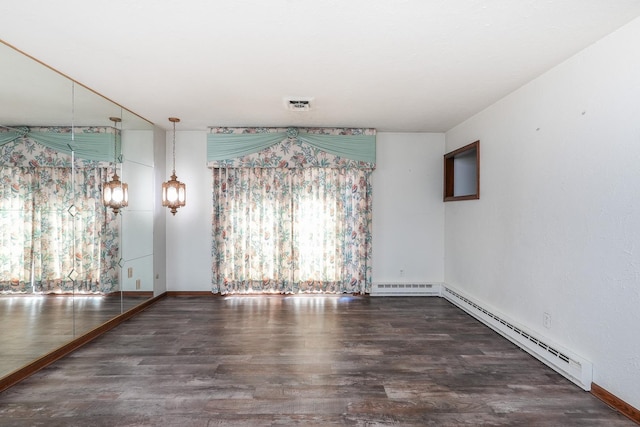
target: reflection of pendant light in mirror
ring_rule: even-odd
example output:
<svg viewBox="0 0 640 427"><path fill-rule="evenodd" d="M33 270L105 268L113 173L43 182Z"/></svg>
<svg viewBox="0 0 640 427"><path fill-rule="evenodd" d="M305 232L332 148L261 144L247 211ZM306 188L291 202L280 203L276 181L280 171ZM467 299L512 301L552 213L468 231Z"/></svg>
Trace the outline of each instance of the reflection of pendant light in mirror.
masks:
<svg viewBox="0 0 640 427"><path fill-rule="evenodd" d="M171 178L170 180L162 184L162 206L169 207L172 214L175 216L178 208L185 206L186 202L186 185L178 180L177 179L175 168L175 132L176 123L181 121L179 118L170 117L168 120L173 123L173 168Z"/></svg>
<svg viewBox="0 0 640 427"><path fill-rule="evenodd" d="M114 173L111 181L108 182L103 185L103 205L112 209L113 213L117 215L122 207L128 206L128 185L121 182L117 173L118 152L117 147L117 141L118 133L117 124L122 120L118 117L110 117L109 119L114 122Z"/></svg>

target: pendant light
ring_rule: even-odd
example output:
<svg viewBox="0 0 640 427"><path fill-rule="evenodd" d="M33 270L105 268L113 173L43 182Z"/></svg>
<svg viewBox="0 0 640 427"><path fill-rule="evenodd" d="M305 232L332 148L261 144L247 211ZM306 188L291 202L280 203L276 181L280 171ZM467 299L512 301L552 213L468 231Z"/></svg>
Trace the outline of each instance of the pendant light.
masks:
<svg viewBox="0 0 640 427"><path fill-rule="evenodd" d="M103 205L112 209L114 214L117 215L122 207L128 206L128 185L121 182L117 173L118 154L117 145L118 132L117 123L121 122L121 118L117 117L112 117L108 118L114 123L114 172L112 180L103 185Z"/></svg>
<svg viewBox="0 0 640 427"><path fill-rule="evenodd" d="M177 179L175 168L175 138L176 130L175 132L176 123L181 121L179 118L171 117L168 120L173 123L173 168L171 178L170 180L162 184L162 205L170 208L171 213L175 216L178 208L185 206L186 202L186 185L178 180Z"/></svg>

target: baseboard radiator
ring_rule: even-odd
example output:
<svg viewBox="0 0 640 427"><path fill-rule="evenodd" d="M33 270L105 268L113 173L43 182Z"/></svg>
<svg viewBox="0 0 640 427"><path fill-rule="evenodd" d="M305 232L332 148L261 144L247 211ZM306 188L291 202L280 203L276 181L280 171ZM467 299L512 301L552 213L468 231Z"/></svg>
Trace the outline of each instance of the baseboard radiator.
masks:
<svg viewBox="0 0 640 427"><path fill-rule="evenodd" d="M473 301L451 287L444 285L442 289L442 297L449 301L485 324L551 368L585 390L590 391L592 380L592 363L552 343L547 339L537 336L514 323L502 315L491 311Z"/></svg>
<svg viewBox="0 0 640 427"><path fill-rule="evenodd" d="M441 296L441 284L429 283L374 283L372 286L371 296Z"/></svg>

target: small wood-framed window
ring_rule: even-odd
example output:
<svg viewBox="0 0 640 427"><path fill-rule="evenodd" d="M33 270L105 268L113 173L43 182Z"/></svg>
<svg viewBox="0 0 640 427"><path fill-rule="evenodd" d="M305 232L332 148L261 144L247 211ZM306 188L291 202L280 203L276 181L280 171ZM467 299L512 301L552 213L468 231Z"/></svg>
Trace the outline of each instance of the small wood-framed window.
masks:
<svg viewBox="0 0 640 427"><path fill-rule="evenodd" d="M479 140L444 155L444 201L453 201L479 199L480 195L480 164L479 157L480 141Z"/></svg>

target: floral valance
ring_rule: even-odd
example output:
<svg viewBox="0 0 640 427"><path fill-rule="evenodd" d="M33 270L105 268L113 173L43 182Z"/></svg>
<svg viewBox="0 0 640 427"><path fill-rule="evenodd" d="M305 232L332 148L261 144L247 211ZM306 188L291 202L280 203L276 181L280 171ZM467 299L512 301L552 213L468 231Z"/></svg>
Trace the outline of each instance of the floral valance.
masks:
<svg viewBox="0 0 640 427"><path fill-rule="evenodd" d="M375 168L375 152L376 134L375 129L312 128L212 128L207 138L207 158L209 167L259 167L264 168L275 167L290 168L313 167L338 168Z"/></svg>
<svg viewBox="0 0 640 427"><path fill-rule="evenodd" d="M113 162L115 158L121 158L121 144L120 131L112 127L16 127L8 128L0 127L0 147L4 148L8 143L18 144L22 141L36 142L54 152L69 155L73 152L76 158L90 161Z"/></svg>

